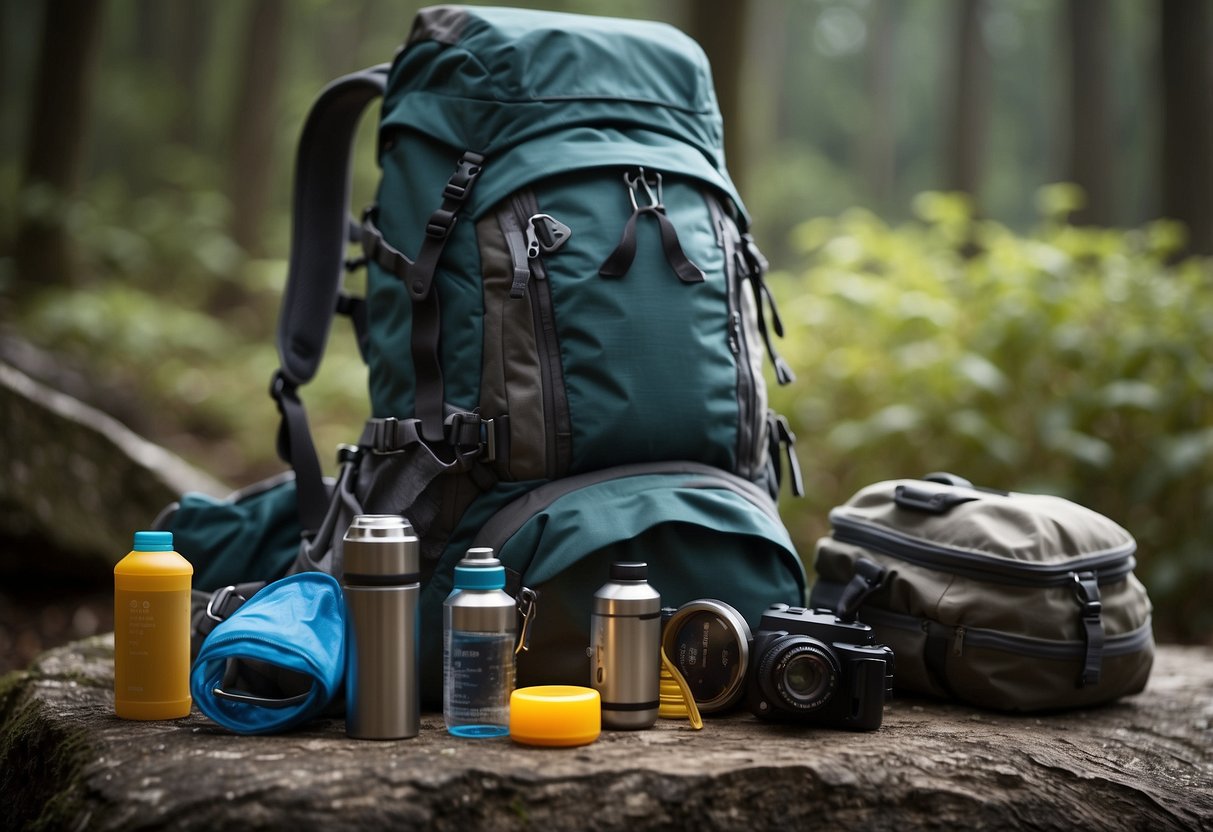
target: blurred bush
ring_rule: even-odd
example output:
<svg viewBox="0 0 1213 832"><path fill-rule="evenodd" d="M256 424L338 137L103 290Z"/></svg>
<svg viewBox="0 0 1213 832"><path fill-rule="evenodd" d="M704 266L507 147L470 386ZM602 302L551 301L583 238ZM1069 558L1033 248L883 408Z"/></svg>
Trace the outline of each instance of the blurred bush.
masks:
<svg viewBox="0 0 1213 832"><path fill-rule="evenodd" d="M1070 186L1057 185L1039 192L1040 225L1026 237L974 216L964 196L923 193L914 204L917 220L893 228L863 210L803 223L792 235L804 269L770 275L788 333L780 348L799 376L797 383L773 393L773 404L791 419L806 480L807 500L785 502L784 513L806 562L811 562L814 540L827 531L826 512L867 483L947 469L982 485L1062 495L1118 520L1138 539L1138 571L1155 604L1156 635L1166 639L1207 640L1213 635L1213 608L1208 603L1213 571L1213 260L1172 261L1185 240L1182 226L1161 222L1128 232L1071 227L1064 218L1082 199Z"/></svg>

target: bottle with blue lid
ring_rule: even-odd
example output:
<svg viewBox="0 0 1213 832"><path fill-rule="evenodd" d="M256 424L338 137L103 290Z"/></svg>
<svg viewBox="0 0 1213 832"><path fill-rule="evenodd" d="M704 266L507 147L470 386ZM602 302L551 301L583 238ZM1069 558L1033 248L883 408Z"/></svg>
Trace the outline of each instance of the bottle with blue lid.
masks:
<svg viewBox="0 0 1213 832"><path fill-rule="evenodd" d="M477 738L503 736L509 733L509 700L514 687L517 616L515 599L504 591L505 570L491 548L471 548L454 569L454 587L444 603L444 651L443 715L449 732L456 736Z"/></svg>
<svg viewBox="0 0 1213 832"><path fill-rule="evenodd" d="M173 534L166 531L138 531L134 533L133 548L114 568L114 704L116 716L127 719L156 720L184 718L190 714L192 700L189 687L191 591L193 567L174 547Z"/></svg>

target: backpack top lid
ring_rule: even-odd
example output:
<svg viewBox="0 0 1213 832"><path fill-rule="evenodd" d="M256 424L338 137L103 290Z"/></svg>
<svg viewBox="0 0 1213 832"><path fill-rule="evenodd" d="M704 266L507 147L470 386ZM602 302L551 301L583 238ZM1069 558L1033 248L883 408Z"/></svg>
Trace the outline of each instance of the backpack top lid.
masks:
<svg viewBox="0 0 1213 832"><path fill-rule="evenodd" d="M486 156L486 174L468 208L476 216L505 195L539 177L589 167L639 165L698 178L714 185L733 201L744 220L744 209L725 168L722 124L708 62L699 44L670 25L656 22L506 8L436 6L420 10L407 43L397 55L390 72L380 128L385 137L401 129L416 131L457 151L471 150Z"/></svg>

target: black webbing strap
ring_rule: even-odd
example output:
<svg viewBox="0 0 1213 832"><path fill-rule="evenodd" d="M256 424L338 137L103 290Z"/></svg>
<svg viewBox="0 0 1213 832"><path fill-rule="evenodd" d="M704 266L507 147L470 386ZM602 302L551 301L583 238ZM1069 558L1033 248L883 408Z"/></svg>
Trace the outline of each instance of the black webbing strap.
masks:
<svg viewBox="0 0 1213 832"><path fill-rule="evenodd" d="M483 419L475 413L459 412L446 417L443 428L443 440L453 452L458 462L465 468L474 460L490 462L495 460L498 440L495 421ZM425 444L420 419L400 419L389 417L368 419L358 445L378 454L399 453L419 444Z"/></svg>
<svg viewBox="0 0 1213 832"><path fill-rule="evenodd" d="M1105 634L1101 620L1102 607L1097 575L1092 570L1074 574L1074 592L1081 609L1081 619L1085 648L1083 664L1077 684L1080 688L1098 684L1100 680L1101 668L1105 639Z"/></svg>
<svg viewBox="0 0 1213 832"><path fill-rule="evenodd" d="M281 417L277 439L277 452L280 458L292 465L296 474L297 506L301 529L306 536L317 529L327 510L328 496L323 481L323 472L311 436L305 409L297 393L297 386L287 379L283 370L278 370L271 380L270 395L277 405Z"/></svg>
<svg viewBox="0 0 1213 832"><path fill-rule="evenodd" d="M348 75L329 84L320 94L306 117L297 152L292 215L292 235L288 275L277 332L277 344L281 365L271 381L271 393L282 415L277 446L279 456L296 470L300 524L306 534L316 531L324 516L328 500L321 477L321 468L297 389L314 377L322 358L338 300L344 268L344 254L349 223L350 151L361 115L369 104L383 94L388 68L386 64Z"/></svg>
<svg viewBox="0 0 1213 832"><path fill-rule="evenodd" d="M803 497L805 493L802 473L795 450L796 438L786 417L773 411L768 411L769 433L769 454L773 464L777 483L782 483L783 475L783 459L786 458L793 497Z"/></svg>
<svg viewBox="0 0 1213 832"><path fill-rule="evenodd" d="M471 151L465 151L459 161L455 172L444 187L441 206L430 216L416 261L407 276L406 285L414 302L424 300L430 293L438 261L457 220L457 214L469 196L482 169L484 156Z"/></svg>
<svg viewBox="0 0 1213 832"><path fill-rule="evenodd" d="M931 681L946 695L955 697L955 693L947 675L947 661L949 653L954 650L955 634L953 629L931 622L923 621L926 634L923 650L923 661Z"/></svg>
<svg viewBox="0 0 1213 832"><path fill-rule="evenodd" d="M360 355L364 363L368 361L369 331L367 305L366 299L340 292L336 300L335 310L349 319L353 327Z"/></svg>
<svg viewBox="0 0 1213 832"><path fill-rule="evenodd" d="M666 261L683 283L699 283L705 280L703 272L689 259L682 247L675 227L666 215L662 197L661 174L655 174L651 182L642 167L636 176L630 177L626 172L623 177L629 191L629 196L633 210L626 223L619 243L600 267L599 275L609 278L621 278L629 271L636 255L637 245L637 218L643 215L652 216L658 221L663 251ZM645 193L647 204L641 204L637 197L640 192Z"/></svg>
<svg viewBox="0 0 1213 832"><path fill-rule="evenodd" d="M443 439L444 405L444 383L439 351L441 331L441 322L438 292L432 290L432 283L439 259L457 220L457 214L469 195L482 169L483 155L468 151L463 154L454 173L444 188L442 204L429 219L416 261L408 271L405 283L413 302L411 345L416 380L415 411L421 422L421 434L427 441L436 442Z"/></svg>
<svg viewBox="0 0 1213 832"><path fill-rule="evenodd" d="M413 265L413 261L386 241L376 224L378 211L377 206L371 206L364 212L360 228L360 237L365 259L377 265L384 271L397 277L402 283L406 280Z"/></svg>
<svg viewBox="0 0 1213 832"><path fill-rule="evenodd" d="M862 605L870 595L881 587L888 572L886 568L868 558L860 557L855 562L853 575L850 581L843 587L835 604L834 611L839 618L845 621L854 621Z"/></svg>
<svg viewBox="0 0 1213 832"><path fill-rule="evenodd" d="M433 281L439 260L457 221L460 212L481 172L484 159L479 153L465 151L460 159L454 172L444 187L441 205L428 219L416 261L412 260L389 244L376 226L376 210L372 209L363 216L362 241L366 258L402 281L412 301L411 349L416 380L415 410L421 421L421 433L425 440L435 442L443 440L444 404L444 383L439 351L441 323L438 292L433 291Z"/></svg>
<svg viewBox="0 0 1213 832"><path fill-rule="evenodd" d="M795 380L795 376L789 365L777 353L768 327L764 310L769 308L772 318L772 326L776 335L782 338L784 334L784 328L775 303L774 297L764 279L769 264L755 243L751 234L747 233L742 235L742 254L749 271L751 284L754 296L759 331L776 372L776 379L780 385L786 385Z"/></svg>
<svg viewBox="0 0 1213 832"><path fill-rule="evenodd" d="M626 223L619 243L599 269L599 275L609 278L620 278L627 274L634 260L637 248L636 231L637 218L642 215L654 216L659 224L663 251L667 262L683 283L704 282L704 274L687 256L681 246L676 230L661 206L646 206L635 209Z"/></svg>
<svg viewBox="0 0 1213 832"><path fill-rule="evenodd" d="M415 399L415 410L420 420L422 437L431 442L439 442L443 437L442 429L444 410L444 382L439 351L441 331L441 317L438 292L431 292L424 299L414 302L411 336L411 349L416 380Z"/></svg>

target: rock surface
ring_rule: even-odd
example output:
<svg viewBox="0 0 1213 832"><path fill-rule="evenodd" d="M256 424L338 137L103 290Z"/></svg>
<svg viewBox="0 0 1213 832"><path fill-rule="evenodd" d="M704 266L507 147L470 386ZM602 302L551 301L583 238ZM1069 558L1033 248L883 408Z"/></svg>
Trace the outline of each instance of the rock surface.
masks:
<svg viewBox="0 0 1213 832"><path fill-rule="evenodd" d="M219 496L231 490L169 452L139 437L113 418L65 394L46 387L7 363L0 362L0 539L10 543L6 548L52 552L63 561L63 569L79 570L79 563L99 562L106 571L129 549L132 530L147 527L159 511L189 489Z"/></svg>
<svg viewBox="0 0 1213 832"><path fill-rule="evenodd" d="M416 739L382 743L347 740L340 721L322 720L289 735L265 737L232 736L197 713L178 722L128 723L113 717L111 636L98 636L46 653L30 669L0 681L0 791L7 805L0 827L98 830L376 828L581 830L822 828L874 830L941 829L1209 829L1213 822L1213 648L1161 647L1147 691L1109 707L1057 715L1016 717L938 702L895 700L888 705L881 731L857 734L771 725L742 714L709 721L701 733L672 720L642 732L606 732L592 745L571 749L525 748L504 740L458 740L446 734L438 714L426 714Z"/></svg>

